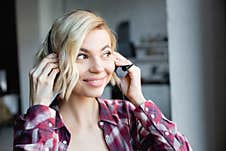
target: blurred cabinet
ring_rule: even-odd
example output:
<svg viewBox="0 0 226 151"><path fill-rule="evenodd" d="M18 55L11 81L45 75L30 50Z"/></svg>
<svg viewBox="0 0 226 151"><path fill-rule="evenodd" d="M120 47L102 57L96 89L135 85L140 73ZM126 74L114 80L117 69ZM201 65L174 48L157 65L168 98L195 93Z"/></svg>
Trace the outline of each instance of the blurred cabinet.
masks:
<svg viewBox="0 0 226 151"><path fill-rule="evenodd" d="M15 117L18 113L18 107L19 99L18 94L13 93L11 94L5 94L1 96L0 97L0 126L9 125L9 124L12 125Z"/></svg>
<svg viewBox="0 0 226 151"><path fill-rule="evenodd" d="M15 0L9 0L4 2L4 11L2 8L2 14L4 14L6 9L7 11L7 15L2 15L2 19L5 23L1 24L1 29L3 29L8 32L7 33L2 40L1 50L2 50L0 58L0 107L0 111L4 111L4 113L8 113L10 112L14 114L14 111L21 113L20 91L19 86L19 70L18 65L17 44L17 38L16 23L16 19ZM0 113L0 118L3 117L2 113L1 115Z"/></svg>
<svg viewBox="0 0 226 151"><path fill-rule="evenodd" d="M141 43L136 45L136 54L137 54L135 58L130 58L130 60L136 64L141 70L142 81L144 84L149 83L169 83L169 73L168 54L168 42L166 41L157 41L155 42L145 43Z"/></svg>

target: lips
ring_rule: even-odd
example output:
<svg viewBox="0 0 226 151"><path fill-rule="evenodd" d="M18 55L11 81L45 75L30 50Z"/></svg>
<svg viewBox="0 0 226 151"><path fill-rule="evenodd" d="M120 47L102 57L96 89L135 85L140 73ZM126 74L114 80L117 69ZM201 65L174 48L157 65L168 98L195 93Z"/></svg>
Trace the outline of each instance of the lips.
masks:
<svg viewBox="0 0 226 151"><path fill-rule="evenodd" d="M83 80L84 82L90 86L95 87L100 87L105 84L105 78L107 77L104 77L100 78L88 78Z"/></svg>

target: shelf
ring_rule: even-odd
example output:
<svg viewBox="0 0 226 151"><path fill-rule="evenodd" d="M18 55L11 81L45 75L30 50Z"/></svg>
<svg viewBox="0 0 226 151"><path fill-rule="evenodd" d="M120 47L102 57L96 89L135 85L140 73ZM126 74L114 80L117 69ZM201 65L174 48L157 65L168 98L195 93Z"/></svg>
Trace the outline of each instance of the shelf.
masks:
<svg viewBox="0 0 226 151"><path fill-rule="evenodd" d="M168 48L168 42L166 41L155 41L157 42L144 43L140 43L136 44L135 48L137 49L141 49L156 48Z"/></svg>
<svg viewBox="0 0 226 151"><path fill-rule="evenodd" d="M157 42L144 43L140 43L135 46L136 50L136 58L132 58L133 61L141 63L148 62L168 62L168 42L166 41L155 41Z"/></svg>
<svg viewBox="0 0 226 151"><path fill-rule="evenodd" d="M132 62L137 63L146 63L155 62L164 63L168 63L168 56L164 55L155 55L147 56L146 54L146 56L134 58L129 58Z"/></svg>

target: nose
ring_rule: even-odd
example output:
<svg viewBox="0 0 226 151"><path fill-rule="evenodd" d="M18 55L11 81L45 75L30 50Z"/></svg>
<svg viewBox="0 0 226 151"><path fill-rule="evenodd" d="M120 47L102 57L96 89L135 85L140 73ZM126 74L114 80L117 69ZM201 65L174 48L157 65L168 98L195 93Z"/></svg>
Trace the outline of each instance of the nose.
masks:
<svg viewBox="0 0 226 151"><path fill-rule="evenodd" d="M90 65L89 71L93 73L98 73L104 71L104 63L100 60L102 59L95 58L97 59L93 59L92 63L91 61L91 67Z"/></svg>

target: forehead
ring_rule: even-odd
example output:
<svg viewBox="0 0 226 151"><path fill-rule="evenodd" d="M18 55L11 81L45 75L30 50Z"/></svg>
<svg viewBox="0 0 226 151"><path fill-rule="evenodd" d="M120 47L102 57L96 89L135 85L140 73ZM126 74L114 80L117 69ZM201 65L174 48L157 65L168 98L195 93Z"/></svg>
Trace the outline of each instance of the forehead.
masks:
<svg viewBox="0 0 226 151"><path fill-rule="evenodd" d="M88 33L83 42L81 47L86 49L91 50L102 49L104 46L109 45L111 48L111 41L109 33L104 29L96 29L92 30L92 31Z"/></svg>

